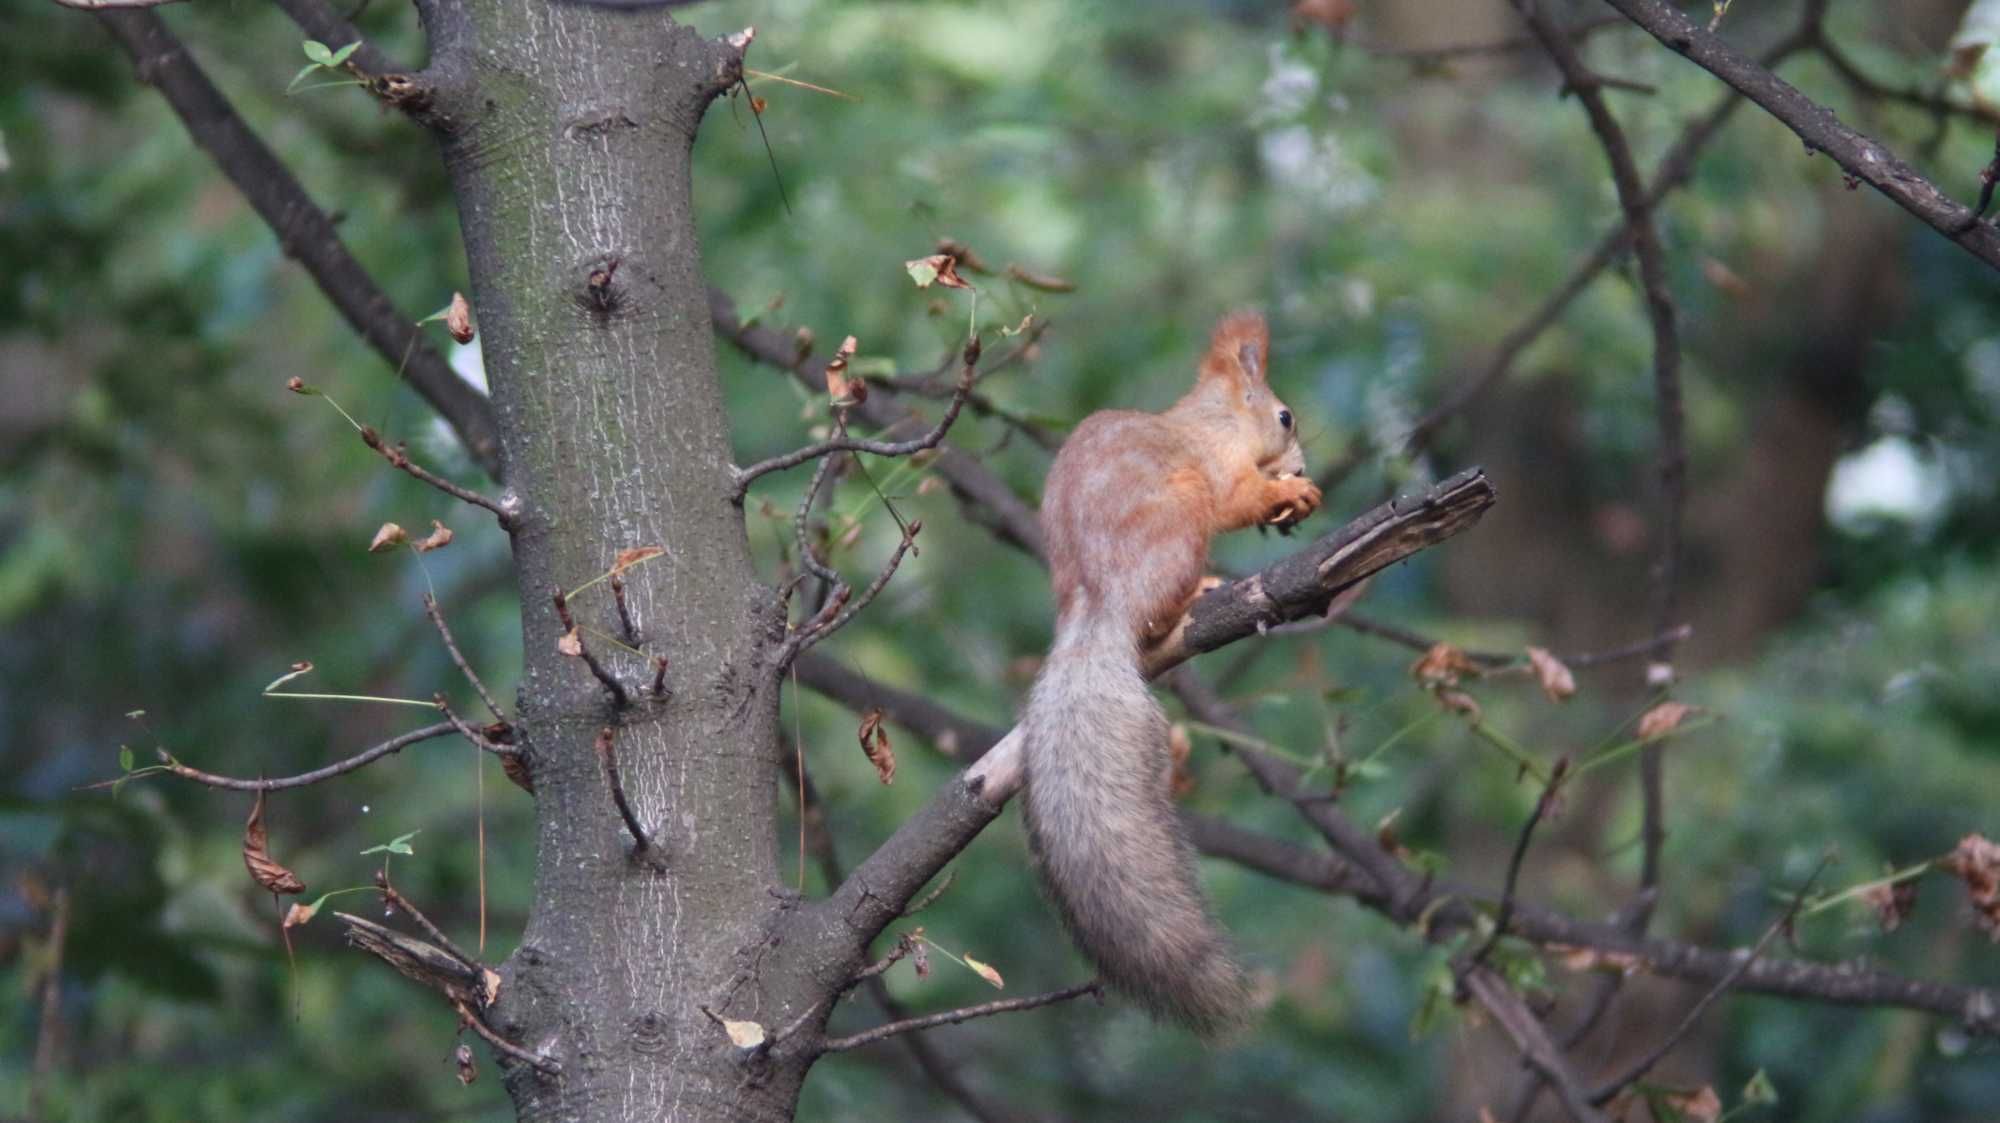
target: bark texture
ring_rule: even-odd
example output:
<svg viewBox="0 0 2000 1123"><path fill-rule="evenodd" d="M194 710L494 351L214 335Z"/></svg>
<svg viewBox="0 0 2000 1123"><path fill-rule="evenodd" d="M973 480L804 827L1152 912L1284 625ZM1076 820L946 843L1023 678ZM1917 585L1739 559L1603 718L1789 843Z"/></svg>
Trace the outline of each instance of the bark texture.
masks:
<svg viewBox="0 0 2000 1123"><path fill-rule="evenodd" d="M436 62L426 79L460 210L493 399L508 453L525 660L518 718L533 770L539 827L534 907L493 1019L503 1035L562 1064L553 1078L516 1064L506 1078L523 1120L789 1119L805 1067L736 1048L703 1009L778 1025L797 1013L756 964L770 924L791 902L778 890L774 788L779 745L775 681L762 668L784 625L775 592L757 581L732 489L730 455L690 199L690 149L707 104L738 77L741 51L678 26L663 12L628 12L541 0L473 0L427 13ZM603 584L571 603L585 645L627 689L624 707L579 659L563 654L552 593L604 573L618 550L651 544L667 552L626 574L630 609L646 650L670 659L667 699L649 696L650 666L607 641L621 629ZM593 740L611 727L624 791L662 861L635 861L633 840L615 808Z"/></svg>

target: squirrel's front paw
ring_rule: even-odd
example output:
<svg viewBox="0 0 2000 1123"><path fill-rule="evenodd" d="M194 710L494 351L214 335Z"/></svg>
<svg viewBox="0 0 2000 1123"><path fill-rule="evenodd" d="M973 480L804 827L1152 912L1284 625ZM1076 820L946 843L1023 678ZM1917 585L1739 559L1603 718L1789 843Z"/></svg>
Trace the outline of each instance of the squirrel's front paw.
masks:
<svg viewBox="0 0 2000 1123"><path fill-rule="evenodd" d="M1320 489L1308 478L1301 476L1290 476L1270 481L1267 493L1267 513L1264 521L1269 525L1287 527L1302 521L1318 508L1322 497Z"/></svg>

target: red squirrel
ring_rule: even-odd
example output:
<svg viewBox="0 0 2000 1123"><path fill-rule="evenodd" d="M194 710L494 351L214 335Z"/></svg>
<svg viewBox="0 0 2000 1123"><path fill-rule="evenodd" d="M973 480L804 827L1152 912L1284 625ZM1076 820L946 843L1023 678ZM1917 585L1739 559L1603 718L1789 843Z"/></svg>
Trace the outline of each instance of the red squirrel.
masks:
<svg viewBox="0 0 2000 1123"><path fill-rule="evenodd" d="M1026 766L1025 815L1030 847L1044 883L1073 936L1108 984L1154 1013L1212 1037L1240 1024L1248 1015L1248 982L1208 910L1196 876L1193 850L1178 824L1169 789L1169 723L1147 688L1140 653L1169 632L1203 589L1209 542L1218 533L1264 524L1288 527L1313 512L1322 494L1303 472L1294 417L1267 385L1268 330L1261 314L1239 311L1217 323L1192 390L1161 414L1109 409L1086 417L1063 444L1047 476L1041 514L1057 610L1055 642L1029 695L1022 721Z"/></svg>

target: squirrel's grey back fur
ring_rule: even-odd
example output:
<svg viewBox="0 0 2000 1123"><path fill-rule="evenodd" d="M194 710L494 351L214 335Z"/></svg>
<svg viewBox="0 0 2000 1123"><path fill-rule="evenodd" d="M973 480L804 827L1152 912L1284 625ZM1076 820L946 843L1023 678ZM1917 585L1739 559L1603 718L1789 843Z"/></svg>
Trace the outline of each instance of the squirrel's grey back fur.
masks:
<svg viewBox="0 0 2000 1123"><path fill-rule="evenodd" d="M1248 1016L1248 983L1211 917L1196 876L1195 857L1171 802L1168 721L1142 678L1135 638L1117 613L1080 607L1060 624L1056 641L1031 691L1022 721L1027 772L1024 813L1032 853L1044 884L1076 941L1109 985L1157 1014L1210 1037L1239 1026Z"/></svg>

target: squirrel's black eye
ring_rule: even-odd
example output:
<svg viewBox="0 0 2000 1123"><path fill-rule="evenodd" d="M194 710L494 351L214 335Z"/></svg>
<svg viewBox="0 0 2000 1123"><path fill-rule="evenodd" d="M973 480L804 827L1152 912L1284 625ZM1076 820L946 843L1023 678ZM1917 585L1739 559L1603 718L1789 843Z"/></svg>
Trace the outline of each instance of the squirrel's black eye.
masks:
<svg viewBox="0 0 2000 1123"><path fill-rule="evenodd" d="M1280 409L1278 413L1278 419L1282 428L1289 430L1292 426L1293 417L1288 409Z"/></svg>

